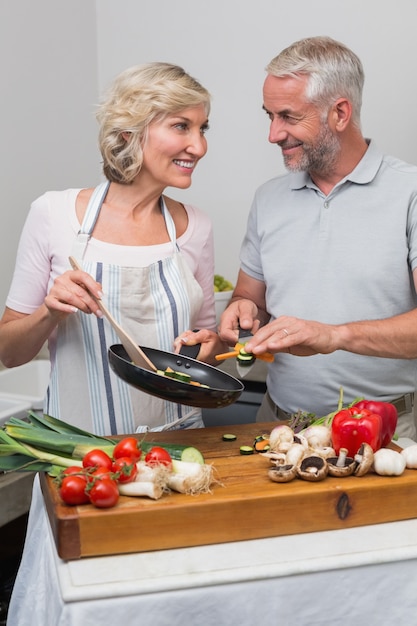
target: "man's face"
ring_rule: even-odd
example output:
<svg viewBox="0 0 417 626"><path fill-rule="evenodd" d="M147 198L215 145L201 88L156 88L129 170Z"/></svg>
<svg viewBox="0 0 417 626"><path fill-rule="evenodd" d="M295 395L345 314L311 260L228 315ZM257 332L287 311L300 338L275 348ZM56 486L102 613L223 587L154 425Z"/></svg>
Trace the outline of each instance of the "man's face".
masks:
<svg viewBox="0 0 417 626"><path fill-rule="evenodd" d="M337 135L333 133L321 109L306 100L305 93L307 77L285 77L281 78L268 75L265 81L263 93L264 101L263 107L270 119L269 141L281 147L285 166L292 171L307 171L311 173L330 174L335 167L335 163L340 150L340 146Z"/></svg>

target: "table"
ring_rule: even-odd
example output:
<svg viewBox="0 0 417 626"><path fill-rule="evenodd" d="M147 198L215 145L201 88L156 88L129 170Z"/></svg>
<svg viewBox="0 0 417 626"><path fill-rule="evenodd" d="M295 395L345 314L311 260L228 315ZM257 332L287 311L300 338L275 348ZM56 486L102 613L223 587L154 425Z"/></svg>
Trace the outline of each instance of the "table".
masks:
<svg viewBox="0 0 417 626"><path fill-rule="evenodd" d="M370 526L197 547L84 559L65 562L58 557L41 495L38 478L35 478L25 551L10 605L8 626L69 626L112 624L166 626L252 626L260 622L286 626L385 625L408 626L417 620L417 519Z"/></svg>

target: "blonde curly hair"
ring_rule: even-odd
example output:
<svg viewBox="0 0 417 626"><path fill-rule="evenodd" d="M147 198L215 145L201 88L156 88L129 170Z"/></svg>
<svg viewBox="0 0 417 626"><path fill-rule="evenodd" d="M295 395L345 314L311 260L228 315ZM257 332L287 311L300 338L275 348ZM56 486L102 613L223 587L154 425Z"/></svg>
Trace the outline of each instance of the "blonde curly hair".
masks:
<svg viewBox="0 0 417 626"><path fill-rule="evenodd" d="M189 107L203 105L208 116L210 109L210 94L200 83L179 66L167 63L154 62L129 68L116 77L99 106L96 116L100 125L99 136L99 146L103 161L103 171L106 178L112 182L127 184L132 182L140 170L143 162L143 147L149 124ZM125 139L129 132L129 141Z"/></svg>

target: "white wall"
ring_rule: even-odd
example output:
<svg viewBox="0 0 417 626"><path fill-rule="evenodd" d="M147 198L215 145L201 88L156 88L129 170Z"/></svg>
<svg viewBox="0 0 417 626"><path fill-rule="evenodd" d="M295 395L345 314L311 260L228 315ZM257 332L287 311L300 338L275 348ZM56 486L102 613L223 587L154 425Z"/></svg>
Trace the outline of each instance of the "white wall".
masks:
<svg viewBox="0 0 417 626"><path fill-rule="evenodd" d="M88 0L0 0L0 55L1 115L0 122L1 152L0 181L1 199L0 258L0 314L6 298L13 270L19 235L31 201L48 189L90 186L98 179L100 168L96 144L97 126L94 117L94 107L97 101L97 53L95 3Z"/></svg>
<svg viewBox="0 0 417 626"><path fill-rule="evenodd" d="M400 0L375 4L357 0L341 3L330 0L301 0L291 3L286 0L258 0L248 3L237 0L155 0L146 2L97 0L99 86L101 90L120 70L131 65L148 61L165 60L179 64L202 81L213 95L213 109L210 117L211 129L208 134L209 152L195 172L192 187L185 192L172 191L172 195L197 204L211 215L215 229L217 272L234 278L238 269L238 254L253 193L259 184L283 170L280 149L267 143L268 121L262 110L262 84L265 77L264 67L283 47L301 37L326 34L340 40L350 46L362 59L366 75L363 114L363 128L365 135L374 137L381 149L417 164L417 82L416 78L417 40L415 29L417 22L417 3L413 0Z"/></svg>
<svg viewBox="0 0 417 626"><path fill-rule="evenodd" d="M239 0L25 0L0 0L1 152L0 185L2 196L0 239L0 301L5 301L13 269L18 238L31 200L46 190L91 185L100 178L100 166L96 143L97 127L93 114L99 93L119 71L131 65L154 60L165 60L181 64L204 83L213 94L209 151L195 173L193 186L185 192L170 190L173 196L198 205L210 214L214 223L218 272L234 279L237 273L239 249L254 189L265 180L284 171L279 149L267 143L268 122L262 110L261 91L266 63L286 45L304 36L328 34L350 45L362 58L367 76L363 114L363 128L366 135L374 137L382 149L417 164L417 84L415 67L417 58L417 3L413 0L379 3L376 7L360 0L338 5L332 0L300 0L292 4L282 0L258 0L247 7Z"/></svg>

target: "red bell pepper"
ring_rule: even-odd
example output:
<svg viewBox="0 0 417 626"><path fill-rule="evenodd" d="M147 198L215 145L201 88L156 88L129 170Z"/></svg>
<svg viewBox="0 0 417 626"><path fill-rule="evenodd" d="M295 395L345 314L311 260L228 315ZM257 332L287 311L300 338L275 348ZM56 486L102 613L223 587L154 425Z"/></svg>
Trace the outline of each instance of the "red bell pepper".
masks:
<svg viewBox="0 0 417 626"><path fill-rule="evenodd" d="M398 414L396 407L390 403L380 401L368 400L363 400L353 405L353 406L359 409L366 409L381 416L382 420L382 443L381 447L387 447L393 438L397 426Z"/></svg>
<svg viewBox="0 0 417 626"><path fill-rule="evenodd" d="M373 413L369 410L352 407L340 410L333 418L331 426L331 431L332 445L338 455L341 448L346 448L350 457L354 457L363 443L368 443L374 452L380 448L382 443L382 417L377 413Z"/></svg>

